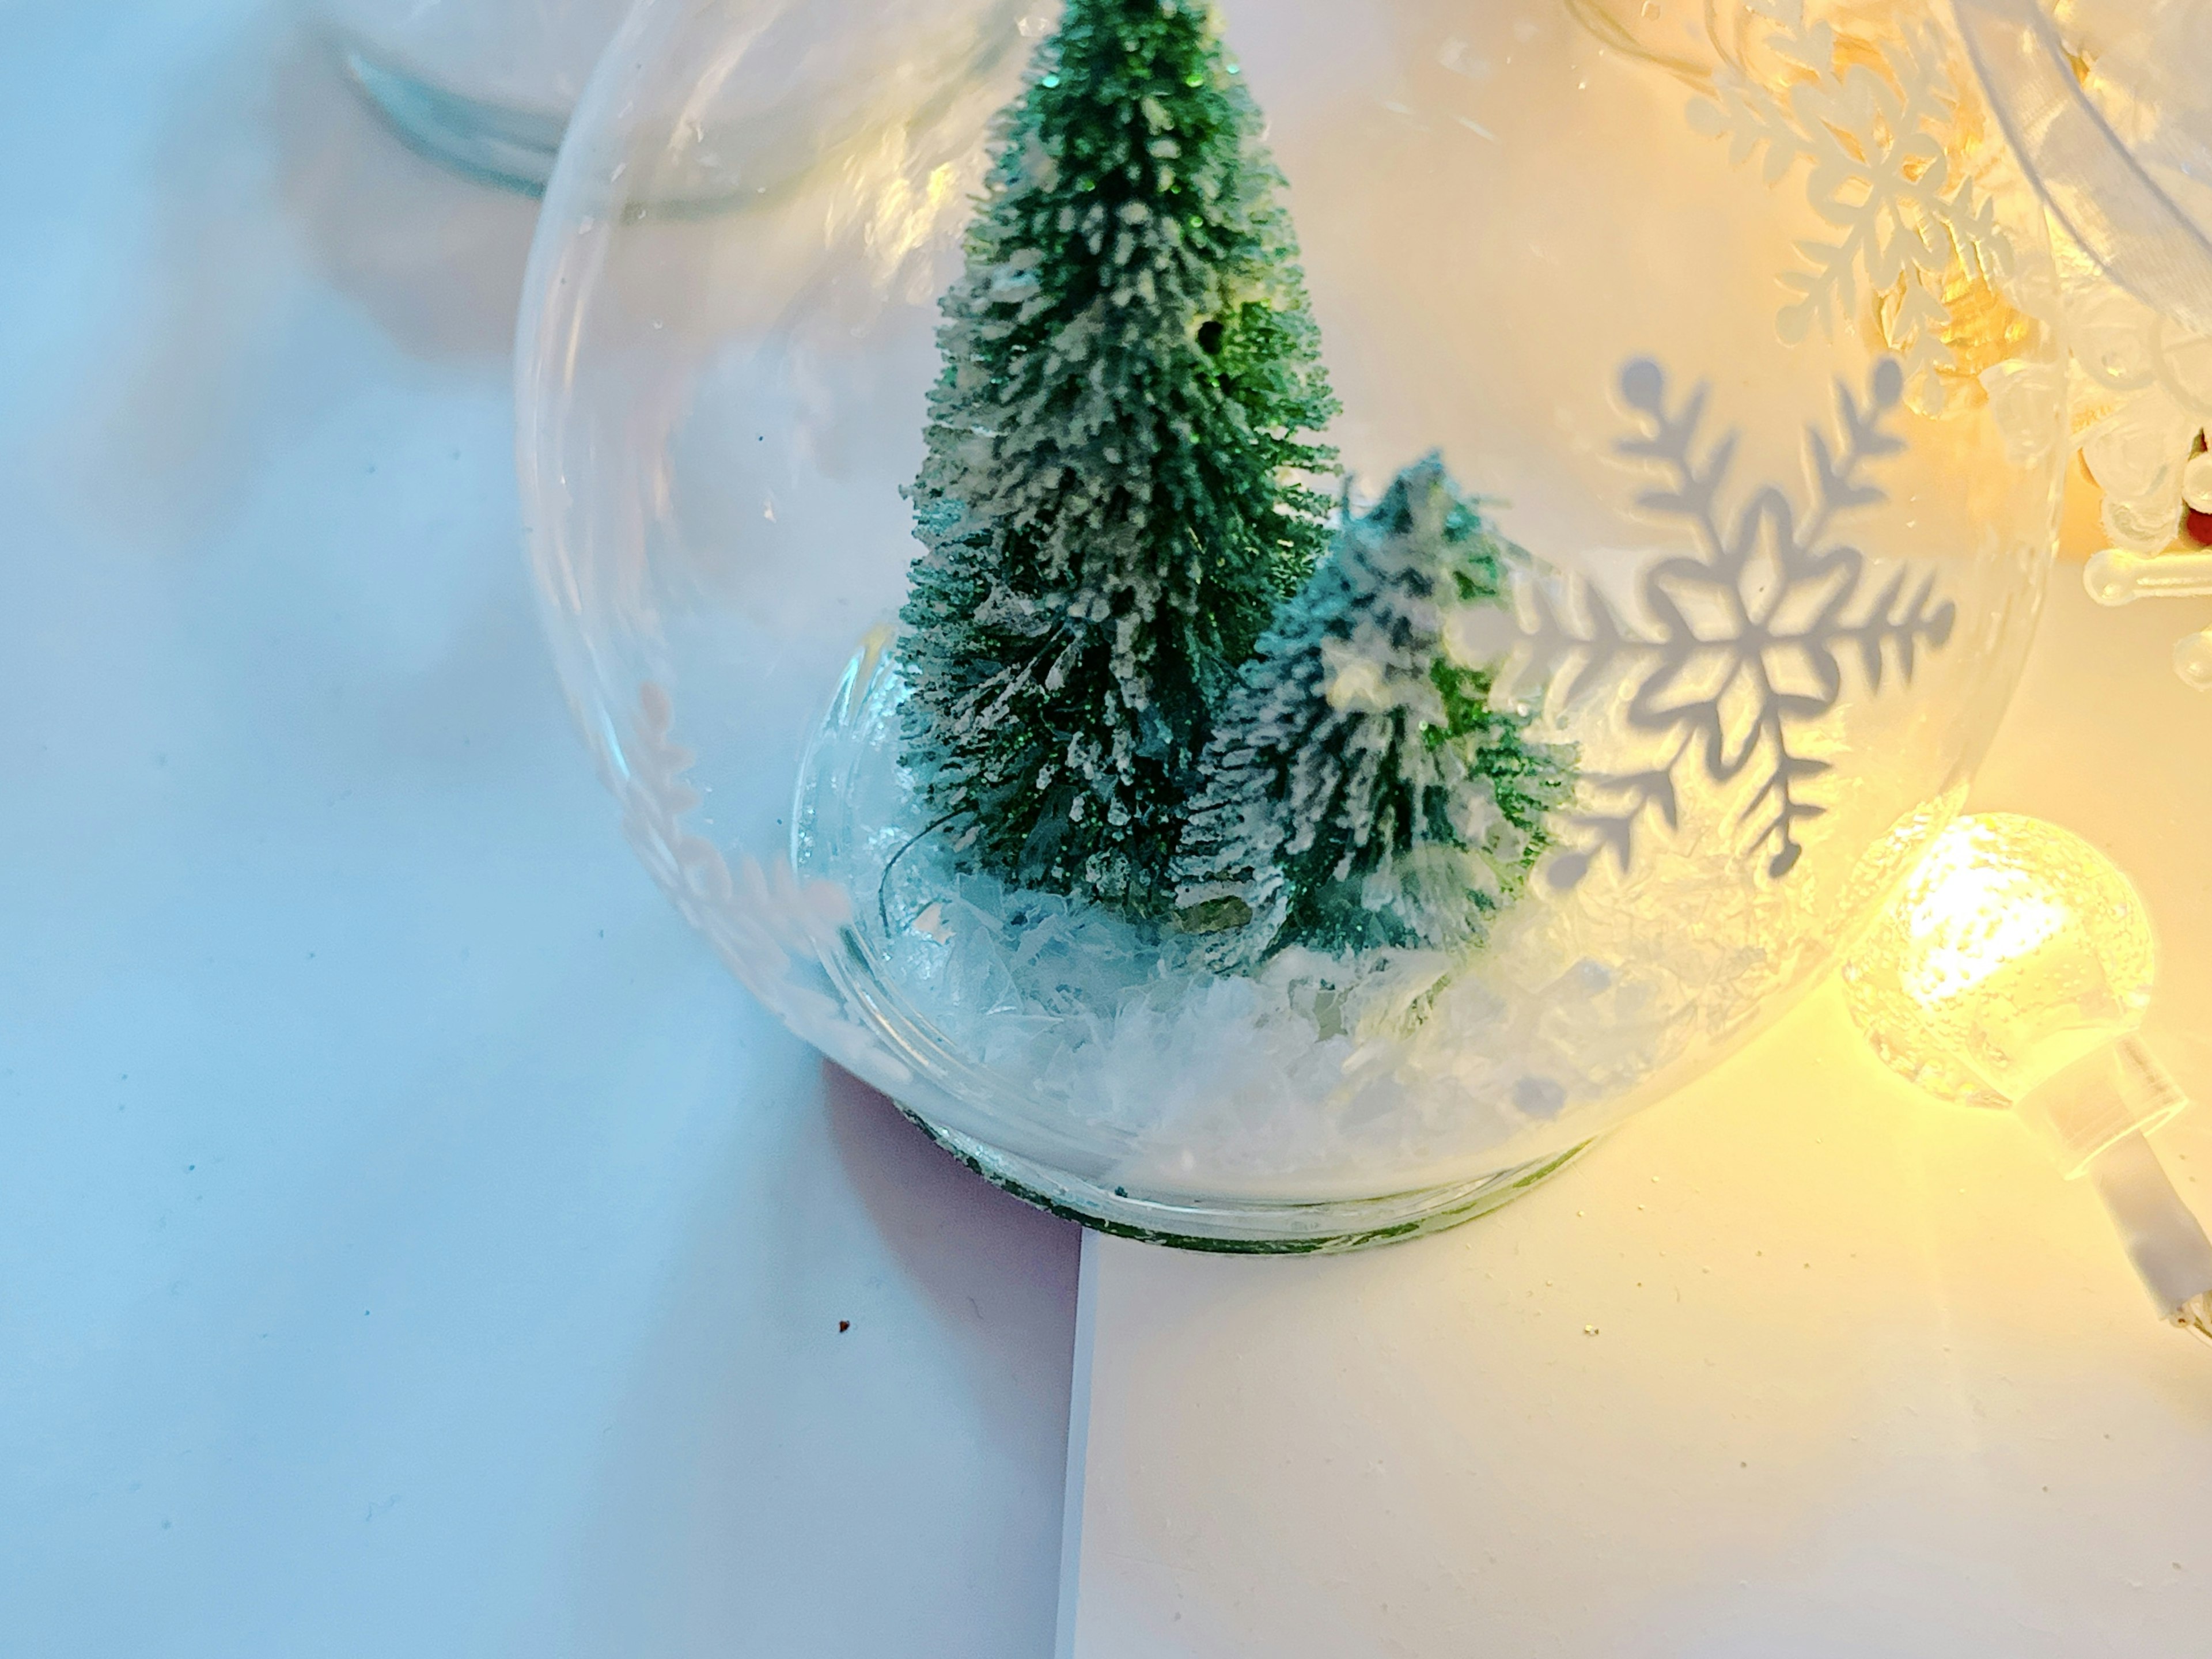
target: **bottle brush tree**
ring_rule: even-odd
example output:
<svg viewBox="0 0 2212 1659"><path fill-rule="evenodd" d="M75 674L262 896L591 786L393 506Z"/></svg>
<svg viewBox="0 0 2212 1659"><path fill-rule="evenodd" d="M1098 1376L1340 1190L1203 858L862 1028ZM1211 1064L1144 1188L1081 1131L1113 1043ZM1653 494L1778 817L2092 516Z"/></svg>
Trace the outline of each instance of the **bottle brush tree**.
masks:
<svg viewBox="0 0 2212 1659"><path fill-rule="evenodd" d="M1170 905L1169 866L1216 710L1281 602L1303 581L1328 539L1330 501L1308 482L1335 459L1315 437L1334 413L1278 173L1260 140L1261 116L1221 45L1207 0L1068 0L1059 32L1043 44L1023 95L1001 116L994 161L966 243L966 268L943 303L943 373L930 398L926 460L911 490L921 544L903 616L904 752L953 846L1006 880L1158 915Z"/></svg>
<svg viewBox="0 0 2212 1659"><path fill-rule="evenodd" d="M1497 664L1460 659L1455 619L1508 603L1506 580L1516 551L1497 537L1432 455L1401 473L1372 511L1344 523L1331 552L1265 638L1221 715L1202 763L1206 787L1193 811L1174 871L1184 927L1213 936L1205 954L1218 967L1249 966L1279 945L1298 944L1332 952L1387 946L1462 949L1482 942L1492 915L1519 894L1548 840L1546 816L1573 794L1576 750L1530 738L1531 713L1491 706Z"/></svg>

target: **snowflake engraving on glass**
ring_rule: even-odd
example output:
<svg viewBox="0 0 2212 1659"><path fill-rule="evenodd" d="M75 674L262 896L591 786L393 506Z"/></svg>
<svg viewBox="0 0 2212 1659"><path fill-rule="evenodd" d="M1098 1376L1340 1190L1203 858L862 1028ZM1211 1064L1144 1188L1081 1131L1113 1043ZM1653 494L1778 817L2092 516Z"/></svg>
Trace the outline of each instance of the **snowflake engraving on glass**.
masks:
<svg viewBox="0 0 2212 1659"><path fill-rule="evenodd" d="M1930 414L1942 410L1954 386L2009 357L2021 328L1999 292L2014 268L2013 249L1996 220L1996 205L1953 162L1960 98L1933 22L1923 18L1873 44L1843 36L1826 18L1808 18L1804 0L1745 0L1757 23L1742 51L1722 50L1711 96L1694 99L1686 113L1695 130L1726 140L1738 164L1759 158L1766 184L1778 186L1803 163L1808 204L1836 237L1798 241L1804 265L1781 274L1782 284L1799 296L1780 308L1776 326L1784 341L1803 341L1816 328L1827 335L1869 295L1887 344L1899 355L1915 404ZM1754 73L1748 53L1761 51L1776 60L1771 73Z"/></svg>
<svg viewBox="0 0 2212 1659"><path fill-rule="evenodd" d="M1649 567L1639 583L1645 627L1627 624L1595 585L1556 575L1525 585L1531 637L1522 681L1559 686L1564 708L1628 687L1627 726L1656 740L1654 764L1638 770L1583 774L1589 806L1572 819L1585 837L1550 862L1547 879L1561 890L1578 884L1602 851L1628 869L1638 823L1650 816L1678 828L1676 773L1693 762L1717 784L1757 783L1738 814L1749 851L1765 853L1768 875L1784 877L1803 854L1798 827L1825 814L1812 786L1831 764L1795 744L1797 728L1828 715L1843 693L1844 659L1856 659L1872 693L1881 690L1888 661L1909 684L1917 656L1949 641L1956 608L1936 595L1936 577L1898 566L1869 598L1872 561L1842 537L1848 515L1887 500L1869 466L1905 447L1883 424L1902 401L1904 373L1895 358L1876 363L1863 401L1838 382L1838 442L1811 424L1805 434L1811 501L1802 514L1779 484L1759 485L1729 518L1723 500L1738 438L1733 429L1698 447L1710 388L1702 383L1670 408L1664 370L1643 358L1620 370L1620 395L1647 429L1617 444L1620 454L1657 468L1666 482L1637 497L1643 511L1683 525L1698 551Z"/></svg>

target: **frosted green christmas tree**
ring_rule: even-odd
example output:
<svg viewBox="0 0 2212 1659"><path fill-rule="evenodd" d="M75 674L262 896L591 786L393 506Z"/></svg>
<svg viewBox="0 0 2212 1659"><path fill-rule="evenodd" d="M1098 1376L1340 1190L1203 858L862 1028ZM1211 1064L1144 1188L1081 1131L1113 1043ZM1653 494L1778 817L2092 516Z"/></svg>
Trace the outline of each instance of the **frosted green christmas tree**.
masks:
<svg viewBox="0 0 2212 1659"><path fill-rule="evenodd" d="M1573 747L1533 741L1527 712L1492 708L1493 665L1460 659L1469 617L1504 605L1510 548L1491 532L1433 455L1401 473L1372 511L1345 524L1332 551L1266 638L1222 715L1202 764L1207 781L1174 867L1184 927L1214 935L1206 954L1218 967L1248 966L1281 944L1340 951L1382 946L1469 947L1483 941L1491 915L1518 894L1547 842L1547 814L1571 797L1577 762Z"/></svg>
<svg viewBox="0 0 2212 1659"><path fill-rule="evenodd" d="M1216 708L1283 599L1299 586L1327 540L1329 501L1301 481L1334 460L1312 437L1334 414L1276 169L1259 141L1261 118L1222 49L1205 0L1069 0L1059 33L1043 45L1024 95L1002 116L999 152L967 244L967 270L944 301L943 374L931 398L927 460L912 490L922 555L904 611L905 752L954 845L1005 879L1156 915L1169 903L1168 868Z"/></svg>

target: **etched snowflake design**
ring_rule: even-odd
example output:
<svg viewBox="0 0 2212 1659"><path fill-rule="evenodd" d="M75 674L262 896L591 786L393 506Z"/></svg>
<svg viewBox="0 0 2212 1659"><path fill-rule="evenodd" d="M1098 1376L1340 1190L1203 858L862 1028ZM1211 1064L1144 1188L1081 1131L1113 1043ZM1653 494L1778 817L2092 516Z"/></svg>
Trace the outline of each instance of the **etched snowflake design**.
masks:
<svg viewBox="0 0 2212 1659"><path fill-rule="evenodd" d="M1806 264L1780 278L1797 296L1778 312L1777 330L1786 343L1802 341L1816 325L1827 335L1865 293L1881 301L1881 322L1889 346L1901 355L1906 381L1932 413L1945 398L1941 373L1958 367L1951 344L1953 300L1961 279L1995 286L2010 276L2014 255L1990 202L1954 164L1944 137L1956 128L1958 97L1941 38L1930 21L1916 18L1873 51L1852 50L1839 68L1838 33L1828 21L1807 19L1804 0L1747 0L1748 11L1766 23L1759 39L1784 64L1784 84L1770 87L1733 60L1716 69L1712 95L1692 101L1687 116L1697 131L1726 139L1737 164L1761 155L1765 182L1776 186L1803 163L1808 204L1838 234L1834 240L1807 239L1796 244Z"/></svg>
<svg viewBox="0 0 2212 1659"><path fill-rule="evenodd" d="M1583 772L1585 809L1571 820L1583 839L1553 860L1547 878L1559 889L1576 885L1607 849L1627 869L1639 823L1649 816L1679 829L1677 775L1695 763L1718 786L1755 778L1758 786L1738 813L1747 854L1765 853L1768 875L1785 876L1803 853L1798 828L1826 811L1810 787L1831 766L1798 741L1803 728L1833 711L1842 696L1845 661L1856 657L1871 692L1881 690L1889 664L1909 684L1920 653L1945 645L1955 623L1955 605L1936 596L1936 578L1899 568L1869 596L1872 562L1839 534L1845 518L1887 500L1868 474L1870 463L1901 453L1905 444L1883 424L1903 400L1904 370L1893 357L1875 366L1864 401L1837 382L1838 441L1808 424L1805 451L1812 505L1802 514L1780 485L1758 486L1729 519L1723 504L1738 440L1735 429L1700 445L1709 388L1703 383L1671 407L1665 371L1651 360L1632 361L1620 374L1620 394L1646 429L1616 444L1619 453L1658 470L1665 482L1636 498L1640 509L1684 527L1697 552L1655 562L1640 580L1644 627L1630 625L1593 584L1556 575L1528 586L1529 670L1571 708L1601 688L1632 687L1624 715L1630 730L1654 739L1655 764L1632 772Z"/></svg>

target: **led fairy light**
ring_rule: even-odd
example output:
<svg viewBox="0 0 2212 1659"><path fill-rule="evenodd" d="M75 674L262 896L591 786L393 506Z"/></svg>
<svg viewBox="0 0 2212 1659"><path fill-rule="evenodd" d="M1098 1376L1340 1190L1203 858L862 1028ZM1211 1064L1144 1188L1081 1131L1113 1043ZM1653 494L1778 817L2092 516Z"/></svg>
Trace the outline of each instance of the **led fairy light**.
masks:
<svg viewBox="0 0 2212 1659"><path fill-rule="evenodd" d="M1960 818L1940 835L1907 884L1842 969L1847 1000L1859 1029L1882 1060L1932 1093L1957 1102L2013 1108L2034 1128L2069 1179L2087 1175L2100 1192L2148 1289L2165 1316L2212 1339L2212 1243L2175 1191L2146 1138L2187 1103L2137 1035L2153 989L2156 949L2144 905L2123 873L2085 840L2041 820L2004 813Z"/></svg>
<svg viewBox="0 0 2212 1659"><path fill-rule="evenodd" d="M2102 605L2118 606L2144 599L2212 596L2212 552L2144 554L2112 547L2093 556L2085 570L2085 583L2092 597ZM2212 690L2212 627L2179 641L2174 650L2175 669L2185 681L2197 690ZM2208 504L2212 504L2212 477L2206 478L2201 494Z"/></svg>

